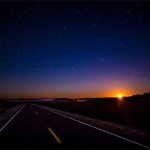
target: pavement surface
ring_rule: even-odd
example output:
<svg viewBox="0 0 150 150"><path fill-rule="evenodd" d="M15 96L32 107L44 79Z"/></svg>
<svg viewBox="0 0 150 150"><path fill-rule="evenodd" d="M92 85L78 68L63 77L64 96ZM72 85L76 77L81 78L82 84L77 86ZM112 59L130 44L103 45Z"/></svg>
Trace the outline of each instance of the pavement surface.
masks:
<svg viewBox="0 0 150 150"><path fill-rule="evenodd" d="M131 142L127 140L102 131L97 129L92 126L85 124L82 122L71 119L63 115L54 112L49 109L45 109L32 104L24 104L24 106L9 120L7 124L1 126L0 131L0 149L148 149L148 147L145 147L136 143Z"/></svg>

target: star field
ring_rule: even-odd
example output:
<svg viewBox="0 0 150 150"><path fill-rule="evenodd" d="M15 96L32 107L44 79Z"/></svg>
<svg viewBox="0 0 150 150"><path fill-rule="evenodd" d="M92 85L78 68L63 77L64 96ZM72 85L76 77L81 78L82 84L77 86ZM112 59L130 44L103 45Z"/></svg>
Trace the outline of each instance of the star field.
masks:
<svg viewBox="0 0 150 150"><path fill-rule="evenodd" d="M55 2L51 1L43 2L25 2L0 2L0 77L0 98L14 98L23 97L28 98L51 97L97 97L114 96L119 93L127 96L129 95L145 93L150 91L150 60L150 27L150 2L83 2Z"/></svg>

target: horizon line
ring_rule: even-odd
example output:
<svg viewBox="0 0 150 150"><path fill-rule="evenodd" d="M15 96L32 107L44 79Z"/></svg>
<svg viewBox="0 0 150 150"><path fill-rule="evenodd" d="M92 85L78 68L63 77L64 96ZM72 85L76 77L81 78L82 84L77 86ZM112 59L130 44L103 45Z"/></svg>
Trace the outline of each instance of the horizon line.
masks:
<svg viewBox="0 0 150 150"><path fill-rule="evenodd" d="M22 97L18 98L2 98L1 96L0 100L8 100L13 99L11 100L23 99L27 100L30 99L59 99L63 98L70 99L81 99L94 98L115 98L118 96L108 96L104 97L80 97L76 98L70 97L47 97L33 98L29 97L31 98L22 98L24 97L20 98ZM129 97L139 95L150 94L150 92L141 94L136 94L129 96L122 96L125 97Z"/></svg>

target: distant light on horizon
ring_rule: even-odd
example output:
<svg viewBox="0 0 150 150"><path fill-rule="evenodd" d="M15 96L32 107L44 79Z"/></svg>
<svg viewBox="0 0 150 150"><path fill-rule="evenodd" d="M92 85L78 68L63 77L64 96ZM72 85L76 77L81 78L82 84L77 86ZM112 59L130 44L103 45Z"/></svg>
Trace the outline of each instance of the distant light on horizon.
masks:
<svg viewBox="0 0 150 150"><path fill-rule="evenodd" d="M124 96L120 94L119 93L117 97L120 99Z"/></svg>
<svg viewBox="0 0 150 150"><path fill-rule="evenodd" d="M13 3L0 2L1 17L0 34L4 35L1 41L0 48L1 48L0 55L0 99L11 98L26 98L30 99L35 98L58 98L62 97L73 98L90 98L113 97L121 100L125 97L150 92L150 50L149 38L150 36L150 20L149 16L150 12L150 2L143 2L137 7L136 3L130 3L128 2L122 3L118 1L116 6L116 2L90 2L81 3L77 1L72 3L65 2L61 3L52 1L36 3L21 3L17 1Z"/></svg>

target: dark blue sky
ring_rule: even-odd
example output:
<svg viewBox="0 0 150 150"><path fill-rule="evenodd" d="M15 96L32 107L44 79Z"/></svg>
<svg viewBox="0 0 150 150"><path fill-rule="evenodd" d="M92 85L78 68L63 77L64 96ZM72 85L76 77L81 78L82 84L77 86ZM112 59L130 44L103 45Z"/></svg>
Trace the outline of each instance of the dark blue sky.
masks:
<svg viewBox="0 0 150 150"><path fill-rule="evenodd" d="M150 2L83 2L56 2L49 1L45 2L0 2L0 88L0 98L35 97L92 97L115 96L119 93L125 95L140 94L146 92L150 92L150 19Z"/></svg>

